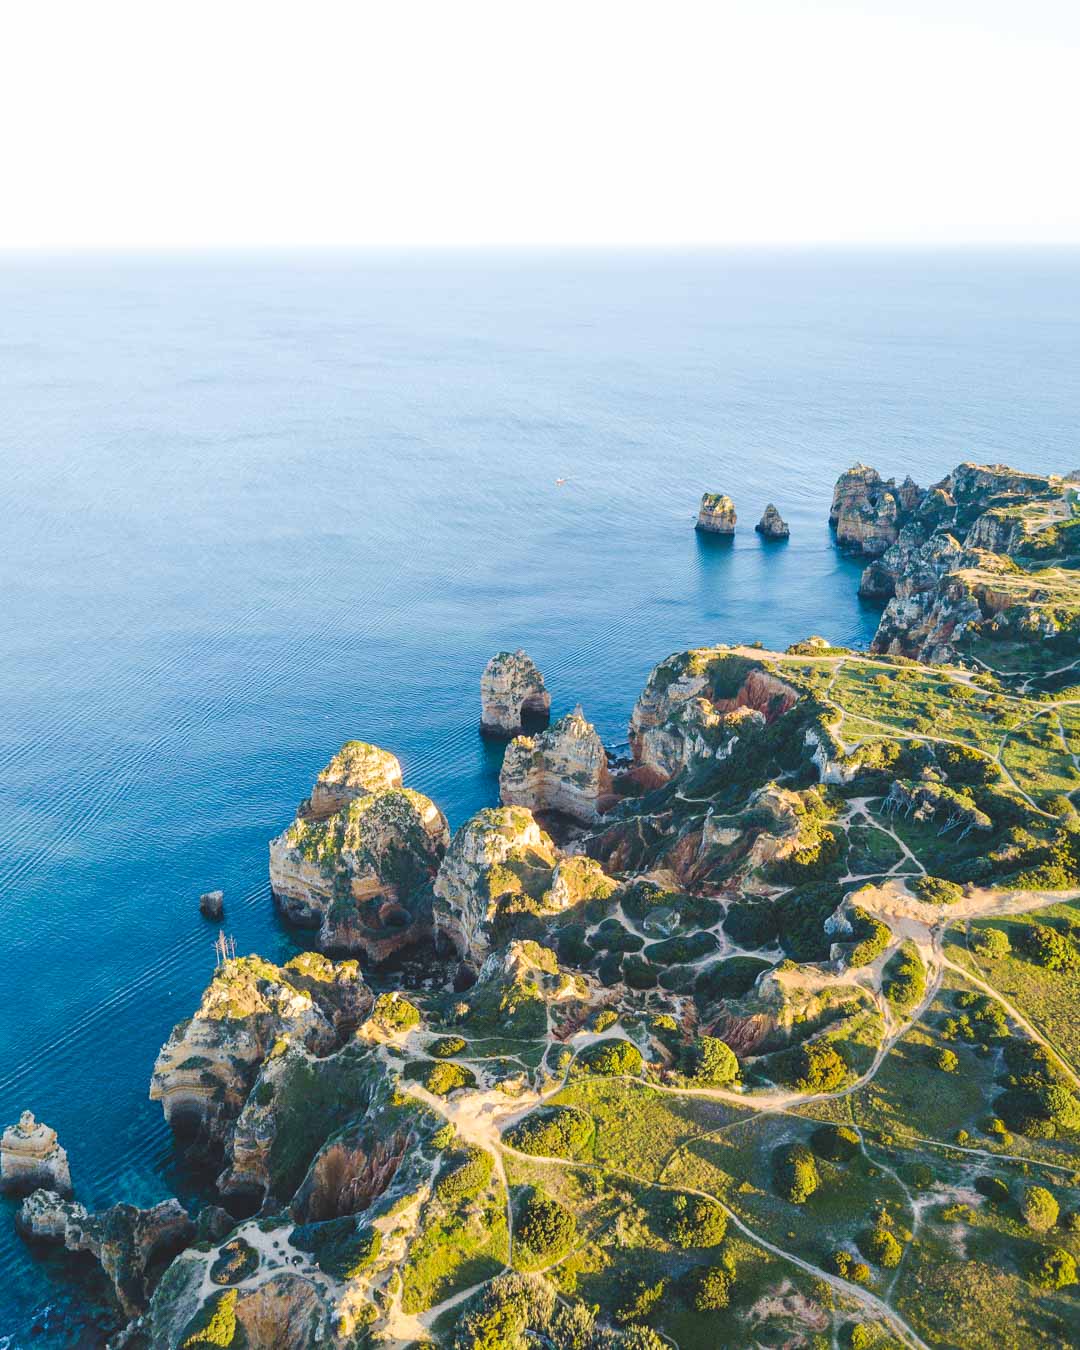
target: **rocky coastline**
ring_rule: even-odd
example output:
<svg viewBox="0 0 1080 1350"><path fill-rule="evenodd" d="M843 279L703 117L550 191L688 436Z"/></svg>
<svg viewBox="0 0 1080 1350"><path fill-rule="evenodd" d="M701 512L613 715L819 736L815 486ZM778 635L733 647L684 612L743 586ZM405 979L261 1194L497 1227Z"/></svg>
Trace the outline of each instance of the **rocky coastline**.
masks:
<svg viewBox="0 0 1080 1350"><path fill-rule="evenodd" d="M1027 726L1080 662L1078 479L965 463L928 489L859 464L839 476L829 514L839 547L866 560L859 591L885 606L869 655L810 638L781 652L718 644L675 653L656 664L628 716L629 762L616 767L580 707L539 731L552 706L542 675L524 652L498 652L481 675L481 731L507 740L495 803L451 831L439 806L404 782L392 751L350 740L319 773L291 825L269 843L270 890L282 917L318 947L282 964L224 953L196 1011L173 1029L155 1061L149 1090L183 1150L215 1170L215 1199L193 1220L176 1200L90 1212L71 1198L66 1152L29 1113L2 1135L0 1181L28 1194L17 1220L26 1239L93 1254L113 1283L127 1347L357 1350L364 1345L573 1345L585 1350L659 1350L654 1284L689 1316L726 1310L742 1343L805 1345L810 1320L838 1344L853 1308L910 1344L907 1324L878 1291L803 1256L735 1297L747 1251L695 1236L685 1216L717 1181L702 1163L674 1188L665 1169L690 1139L720 1139L742 1111L780 1156L807 1105L855 1098L927 1003L890 1001L887 972L904 958L941 984L941 935L952 903L977 917L1006 895L1080 893L1080 786L1058 791L997 752L1002 711ZM732 1151L714 1203L752 1238L767 1221L742 1203L774 1182ZM730 497L706 493L697 528L729 535L737 525ZM1080 729L1062 752L1051 746L1057 778L1079 781ZM892 1137L873 1136L875 1177L898 1170ZM401 984L378 968L409 949L420 971ZM755 1259L771 1259L796 1232L775 1224ZM787 538L788 528L771 504L757 528L767 538ZM656 1134L664 1166L635 1175ZM720 1306L694 1303L709 1271ZM861 1228L837 1239L849 1260Z"/></svg>

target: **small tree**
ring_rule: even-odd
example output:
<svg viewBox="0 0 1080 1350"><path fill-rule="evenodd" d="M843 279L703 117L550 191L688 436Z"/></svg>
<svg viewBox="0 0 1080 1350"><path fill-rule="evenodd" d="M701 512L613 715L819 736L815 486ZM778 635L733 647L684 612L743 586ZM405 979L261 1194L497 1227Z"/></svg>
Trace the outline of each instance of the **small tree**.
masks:
<svg viewBox="0 0 1080 1350"><path fill-rule="evenodd" d="M973 933L969 942L976 954L988 959L998 959L1009 954L1011 947L1010 939L1005 931L999 928L990 927Z"/></svg>
<svg viewBox="0 0 1080 1350"><path fill-rule="evenodd" d="M695 1081L712 1085L719 1085L732 1082L738 1075L739 1065L735 1054L723 1040L710 1036L701 1036L693 1048L691 1059L692 1067L692 1075Z"/></svg>
<svg viewBox="0 0 1080 1350"><path fill-rule="evenodd" d="M732 1280L729 1274L720 1267L708 1267L701 1274L695 1296L695 1308L702 1312L719 1311L728 1307L730 1302Z"/></svg>
<svg viewBox="0 0 1080 1350"><path fill-rule="evenodd" d="M1029 1228L1036 1232L1046 1232L1055 1225L1059 1216L1059 1205L1052 1193L1042 1186L1031 1186L1025 1190L1020 1206L1022 1217Z"/></svg>
<svg viewBox="0 0 1080 1350"><path fill-rule="evenodd" d="M803 1143L794 1143L779 1149L775 1159L776 1176L779 1192L793 1204L803 1204L820 1186L821 1180L814 1157L810 1150Z"/></svg>
<svg viewBox="0 0 1080 1350"><path fill-rule="evenodd" d="M956 1073L960 1064L957 1054L949 1048L938 1048L933 1055L934 1066L943 1072L950 1073Z"/></svg>

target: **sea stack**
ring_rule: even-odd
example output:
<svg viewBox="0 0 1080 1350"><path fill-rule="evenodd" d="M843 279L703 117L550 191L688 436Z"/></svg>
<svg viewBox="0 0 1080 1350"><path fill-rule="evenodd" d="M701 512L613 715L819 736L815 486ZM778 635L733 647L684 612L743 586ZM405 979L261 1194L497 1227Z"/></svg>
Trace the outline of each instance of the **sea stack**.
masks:
<svg viewBox="0 0 1080 1350"><path fill-rule="evenodd" d="M55 1130L36 1120L32 1112L24 1111L18 1123L7 1128L0 1139L0 1190L11 1193L24 1194L42 1187L64 1196L71 1196L72 1186L66 1150L59 1144Z"/></svg>
<svg viewBox="0 0 1080 1350"><path fill-rule="evenodd" d="M728 495L717 493L704 493L695 527L699 531L724 535L734 535L736 527L737 519L733 500Z"/></svg>
<svg viewBox="0 0 1080 1350"><path fill-rule="evenodd" d="M491 736L511 738L524 732L523 718L527 715L539 719L546 718L550 712L550 696L545 687L543 676L529 656L519 648L516 652L499 651L487 664L481 678L481 733Z"/></svg>
<svg viewBox="0 0 1080 1350"><path fill-rule="evenodd" d="M766 508L761 519L755 527L756 531L767 539L787 539L790 534L789 526L783 519L774 504L770 503Z"/></svg>
<svg viewBox="0 0 1080 1350"><path fill-rule="evenodd" d="M201 895L199 899L199 909L202 916L208 919L217 921L222 919L224 912L224 895L222 890L214 890Z"/></svg>
<svg viewBox="0 0 1080 1350"><path fill-rule="evenodd" d="M546 731L534 737L517 737L507 749L500 775L500 797L505 806L525 806L534 812L555 812L582 823L594 823L600 819L602 799L611 797L612 789L606 753L596 729L577 708Z"/></svg>

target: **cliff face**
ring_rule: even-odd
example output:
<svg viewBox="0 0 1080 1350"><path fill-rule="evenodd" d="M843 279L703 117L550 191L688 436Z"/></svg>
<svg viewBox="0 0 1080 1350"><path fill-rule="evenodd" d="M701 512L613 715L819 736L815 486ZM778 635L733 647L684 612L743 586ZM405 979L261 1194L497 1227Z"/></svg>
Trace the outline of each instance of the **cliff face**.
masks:
<svg viewBox="0 0 1080 1350"><path fill-rule="evenodd" d="M875 471L859 466L837 480L830 519L836 524L838 543L877 555L863 571L860 595L887 601L871 650L937 662L963 659L975 644L1037 636L1051 643L1065 664L1080 647L1080 599L1051 572L1024 574L1025 566L1041 561L1074 563L1080 548L1080 526L1067 480L1053 476L1024 474L1004 466L962 463L924 495L913 486L893 490ZM901 524L885 550L878 547L886 531L877 528L884 519ZM896 510L884 499L892 493Z"/></svg>
<svg viewBox="0 0 1080 1350"><path fill-rule="evenodd" d="M550 712L550 696L545 687L543 676L525 652L520 649L514 652L503 651L496 654L488 663L481 677L481 730L486 734L499 737L512 737L524 732L523 719L527 716L543 719Z"/></svg>
<svg viewBox="0 0 1080 1350"><path fill-rule="evenodd" d="M435 881L437 929L462 956L481 960L490 946L486 926L499 899L504 895L542 890L548 886L557 858L554 847L529 810L517 805L481 811L455 833Z"/></svg>
<svg viewBox="0 0 1080 1350"><path fill-rule="evenodd" d="M790 709L798 699L798 691L743 658L727 655L722 648L684 652L656 666L634 708L629 727L629 740L635 763L635 776L644 786L655 787L709 760L723 760L731 754L740 737L750 736Z"/></svg>
<svg viewBox="0 0 1080 1350"><path fill-rule="evenodd" d="M280 968L255 956L227 961L217 971L194 1017L178 1024L157 1057L150 1089L150 1099L161 1101L167 1122L194 1136L197 1146L212 1151L225 1150L231 1141L233 1123L239 1115L266 1058L274 1045L299 1044L308 1054L328 1054L371 1005L372 997L354 961L336 965L307 953Z"/></svg>
<svg viewBox="0 0 1080 1350"><path fill-rule="evenodd" d="M737 517L733 500L725 494L713 493L705 493L702 498L695 528L700 531L725 535L733 535L736 529Z"/></svg>
<svg viewBox="0 0 1080 1350"><path fill-rule="evenodd" d="M557 813L582 823L592 823L600 818L601 807L612 791L606 753L597 731L577 709L537 737L517 737L507 748L500 775L500 797L505 806L527 806L531 811Z"/></svg>
<svg viewBox="0 0 1080 1350"><path fill-rule="evenodd" d="M22 1195L39 1187L68 1196L72 1192L71 1178L66 1150L59 1143L55 1131L26 1111L22 1115L18 1123L7 1128L0 1139L0 1191Z"/></svg>
<svg viewBox="0 0 1080 1350"><path fill-rule="evenodd" d="M320 949L340 953L360 953L377 962L432 934L430 885L450 837L445 817L427 797L410 789L386 785L401 779L396 758L365 743L351 742L320 775L310 800L302 805L293 825L270 843L270 882L276 903L290 923L317 930Z"/></svg>
<svg viewBox="0 0 1080 1350"><path fill-rule="evenodd" d="M896 543L902 525L917 510L925 495L924 491L908 477L898 487L893 479L883 481L877 471L860 464L842 474L835 487L830 514L830 523L834 526L838 544L847 551L878 557Z"/></svg>

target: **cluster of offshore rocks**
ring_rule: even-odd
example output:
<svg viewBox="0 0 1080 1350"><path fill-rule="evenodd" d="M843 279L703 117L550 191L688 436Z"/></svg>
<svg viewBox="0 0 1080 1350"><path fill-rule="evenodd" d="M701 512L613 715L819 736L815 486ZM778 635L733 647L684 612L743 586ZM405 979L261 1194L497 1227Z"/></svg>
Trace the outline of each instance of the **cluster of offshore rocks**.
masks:
<svg viewBox="0 0 1080 1350"><path fill-rule="evenodd" d="M698 531L729 536L735 534L737 522L736 510L732 498L725 494L707 492L703 495L695 527ZM787 539L791 531L774 504L769 503L754 530L767 539Z"/></svg>
<svg viewBox="0 0 1080 1350"><path fill-rule="evenodd" d="M25 1111L17 1124L8 1127L0 1138L0 1191L23 1199L16 1216L16 1227L28 1241L64 1246L69 1252L89 1252L97 1259L112 1283L120 1307L130 1318L144 1310L157 1277L169 1262L194 1239L197 1228L178 1201L171 1199L146 1210L122 1203L93 1214L71 1199L73 1190L67 1154L54 1130Z"/></svg>
<svg viewBox="0 0 1080 1350"><path fill-rule="evenodd" d="M841 475L835 486L829 518L840 548L868 560L859 587L862 596L887 602L871 650L937 662L992 657L995 644L1040 642L1063 666L1080 656L1080 604L1075 573L1080 556L1080 470L1066 475L1029 474L1004 466L965 462L927 489L911 480L883 479L877 470L859 463Z"/></svg>

